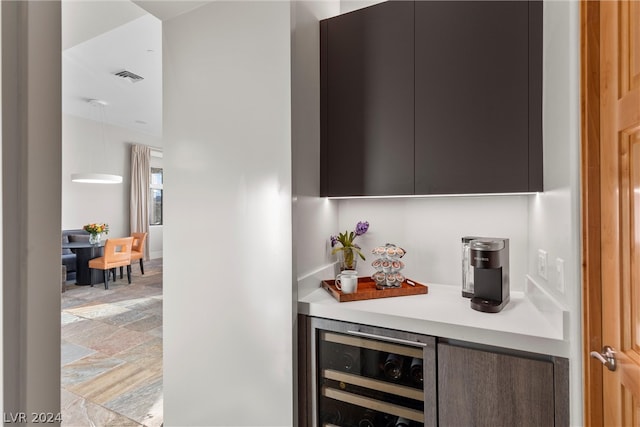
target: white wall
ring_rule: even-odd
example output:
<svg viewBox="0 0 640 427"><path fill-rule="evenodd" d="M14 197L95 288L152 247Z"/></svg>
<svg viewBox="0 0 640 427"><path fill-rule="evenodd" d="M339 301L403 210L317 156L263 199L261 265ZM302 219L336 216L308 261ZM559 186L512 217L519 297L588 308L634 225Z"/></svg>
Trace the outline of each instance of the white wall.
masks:
<svg viewBox="0 0 640 427"><path fill-rule="evenodd" d="M330 256L329 236L336 233L338 219L336 202L319 197L320 179L320 108L319 20L339 14L339 1L301 1L292 3L292 131L293 215L294 274L302 288L307 280L314 290L322 277L315 277L329 266L332 272Z"/></svg>
<svg viewBox="0 0 640 427"><path fill-rule="evenodd" d="M297 332L297 301L300 294L315 290L325 270L332 270L333 267L328 255L329 247L327 238L337 226L337 204L319 196L320 180L320 86L319 21L327 17L336 15L339 11L339 1L292 1L291 6L291 79L292 163L293 275L298 285L293 287L293 321L296 326L293 337L294 349L298 349ZM294 420L298 420L297 396L306 391L298 389L296 379L300 375L297 354L293 361L294 393Z"/></svg>
<svg viewBox="0 0 640 427"><path fill-rule="evenodd" d="M529 208L529 228L528 273L552 295L570 310L570 341L571 423L576 426L582 425L582 388L581 303L580 200L580 133L579 50L579 3L575 1L545 1L544 8L543 59L544 63L543 86L544 192L531 200ZM548 252L548 280L537 275L537 258L538 248ZM557 279L555 264L557 258L563 259L565 267L565 290L562 294L556 287Z"/></svg>
<svg viewBox="0 0 640 427"><path fill-rule="evenodd" d="M580 260L579 243L579 193L580 189L579 174L579 47L578 2L545 2L544 17L544 94L543 98L544 178L544 192L531 200L529 212L529 224L531 237L529 246L528 273L558 299L568 305L579 301ZM556 287L555 260L559 257L564 259L567 266L565 273L567 288L563 294ZM547 280L537 274L537 258L538 248L548 252L549 267Z"/></svg>
<svg viewBox="0 0 640 427"><path fill-rule="evenodd" d="M69 115L63 115L62 172L62 229L77 229L88 223L97 222L109 223L110 229L109 236L115 237L130 235L129 219L130 193L130 156L131 144L138 144L162 147L162 139L127 129ZM104 185L71 182L70 174L83 172L108 173L124 176L122 184ZM149 241L163 238L161 234L153 239L149 237ZM101 127L105 128L104 134Z"/></svg>
<svg viewBox="0 0 640 427"><path fill-rule="evenodd" d="M376 4L381 3L388 0L341 0L340 9L340 14L348 13L349 12L366 7Z"/></svg>
<svg viewBox="0 0 640 427"><path fill-rule="evenodd" d="M526 267L526 257L528 237L527 228L527 199L532 196L495 196L491 197L460 197L370 199L339 200L339 231L353 230L358 221L365 220L370 222L369 232L355 240L364 250L367 260L358 265L358 274L369 275L375 270L370 265L374 258L370 251L376 246L393 242L408 251L403 260L406 266L403 272L408 277L424 283L436 283L461 287L461 238L466 235L510 238L510 285L512 290L523 290Z"/></svg>
<svg viewBox="0 0 640 427"><path fill-rule="evenodd" d="M290 4L282 1L228 2L213 2L163 23L165 164L164 289L164 424L198 426L293 425L293 308L291 186L291 89Z"/></svg>

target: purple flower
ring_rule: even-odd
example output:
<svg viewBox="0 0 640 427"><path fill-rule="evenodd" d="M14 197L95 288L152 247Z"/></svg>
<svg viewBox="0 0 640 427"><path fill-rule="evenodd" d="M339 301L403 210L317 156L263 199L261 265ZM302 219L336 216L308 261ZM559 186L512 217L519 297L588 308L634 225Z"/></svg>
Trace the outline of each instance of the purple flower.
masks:
<svg viewBox="0 0 640 427"><path fill-rule="evenodd" d="M368 221L363 221L365 222L360 221L359 223L358 221L355 231L357 237L366 233L369 227L369 225Z"/></svg>
<svg viewBox="0 0 640 427"><path fill-rule="evenodd" d="M334 235L330 236L331 243L331 247L334 247L338 242L338 237Z"/></svg>

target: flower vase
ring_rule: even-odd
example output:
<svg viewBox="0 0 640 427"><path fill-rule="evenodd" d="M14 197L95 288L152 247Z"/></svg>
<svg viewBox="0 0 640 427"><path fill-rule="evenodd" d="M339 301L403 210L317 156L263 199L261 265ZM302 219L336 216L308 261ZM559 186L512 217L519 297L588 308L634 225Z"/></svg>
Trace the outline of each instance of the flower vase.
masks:
<svg viewBox="0 0 640 427"><path fill-rule="evenodd" d="M89 243L92 244L96 244L100 242L101 238L101 233L91 233L89 237Z"/></svg>
<svg viewBox="0 0 640 427"><path fill-rule="evenodd" d="M356 270L357 264L357 259L358 255L355 248L346 247L338 252L339 256L338 257L339 259L340 271L347 270Z"/></svg>

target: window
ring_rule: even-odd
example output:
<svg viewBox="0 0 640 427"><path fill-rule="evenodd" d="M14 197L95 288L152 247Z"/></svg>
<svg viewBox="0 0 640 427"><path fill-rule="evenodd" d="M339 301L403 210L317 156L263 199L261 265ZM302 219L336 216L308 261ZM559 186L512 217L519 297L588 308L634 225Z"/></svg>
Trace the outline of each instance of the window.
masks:
<svg viewBox="0 0 640 427"><path fill-rule="evenodd" d="M149 225L162 225L163 223L162 214L163 194L163 169L159 168L151 167L150 184L150 214Z"/></svg>

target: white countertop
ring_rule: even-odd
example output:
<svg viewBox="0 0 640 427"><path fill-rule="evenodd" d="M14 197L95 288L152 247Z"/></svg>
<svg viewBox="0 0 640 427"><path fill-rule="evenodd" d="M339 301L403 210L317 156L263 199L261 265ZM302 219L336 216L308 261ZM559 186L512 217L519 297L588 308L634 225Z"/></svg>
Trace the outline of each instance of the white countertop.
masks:
<svg viewBox="0 0 640 427"><path fill-rule="evenodd" d="M500 313L483 313L471 309L469 299L462 297L458 286L428 284L428 294L347 302L340 303L321 287L299 300L297 311L301 314L412 332L439 337L562 357L569 357L569 345L565 338L566 325L555 316L541 312L522 292L511 292L510 301Z"/></svg>

